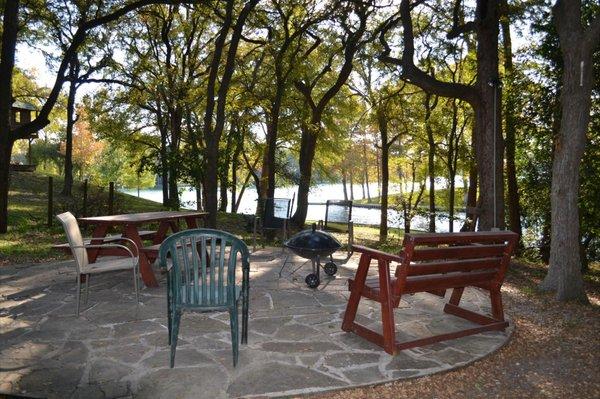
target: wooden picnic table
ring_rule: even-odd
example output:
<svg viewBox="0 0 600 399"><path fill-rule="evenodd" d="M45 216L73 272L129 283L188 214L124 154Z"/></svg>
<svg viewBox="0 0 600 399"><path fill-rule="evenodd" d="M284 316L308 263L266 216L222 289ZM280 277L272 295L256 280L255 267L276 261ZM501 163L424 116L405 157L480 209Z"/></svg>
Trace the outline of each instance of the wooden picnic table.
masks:
<svg viewBox="0 0 600 399"><path fill-rule="evenodd" d="M91 244L101 244L112 226L121 231L122 236L133 240L139 249L139 262L142 279L147 287L157 287L158 283L150 264L156 259L159 247L169 231L175 232L179 231L179 221L183 219L186 223L188 229L198 228L197 220L202 218L205 222L208 212L196 211L162 211L158 212L151 212L113 215L79 218L79 223L94 226ZM139 233L140 227L150 223L159 223L158 229L152 238L152 246L145 246ZM99 256L99 249L89 249L88 254L91 263Z"/></svg>

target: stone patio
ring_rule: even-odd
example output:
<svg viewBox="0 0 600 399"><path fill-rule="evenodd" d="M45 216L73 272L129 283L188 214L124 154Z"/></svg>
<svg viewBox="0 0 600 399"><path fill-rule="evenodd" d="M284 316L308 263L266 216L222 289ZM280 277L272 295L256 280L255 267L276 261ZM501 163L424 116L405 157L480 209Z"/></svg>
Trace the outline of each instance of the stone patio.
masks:
<svg viewBox="0 0 600 399"><path fill-rule="evenodd" d="M110 273L92 278L88 308L78 319L75 315L75 273L72 261L44 264L0 267L0 393L12 393L36 397L65 398L183 398L270 397L311 393L416 377L447 370L467 364L490 354L506 343L512 331L512 326L505 333L490 332L403 351L394 358L360 337L341 331L341 322L348 296L347 279L356 271L358 254L341 266L335 278L322 275L323 283L315 290L309 289L303 281L311 266L304 259L290 255L281 278L278 273L286 256L279 249L267 248L256 252L251 258L251 296L248 346L241 346L238 366L233 369L228 317L225 313L199 314L186 313L182 321L175 368L169 369L167 340L165 278L161 276L159 289L142 289L141 305L136 307L130 274ZM398 336L402 338L422 337L460 329L471 323L442 312L444 300L429 294L417 294L403 299L396 317ZM359 310L359 322L375 329L381 319L376 303L362 300ZM484 312L489 311L489 302L482 291L466 289L463 305Z"/></svg>

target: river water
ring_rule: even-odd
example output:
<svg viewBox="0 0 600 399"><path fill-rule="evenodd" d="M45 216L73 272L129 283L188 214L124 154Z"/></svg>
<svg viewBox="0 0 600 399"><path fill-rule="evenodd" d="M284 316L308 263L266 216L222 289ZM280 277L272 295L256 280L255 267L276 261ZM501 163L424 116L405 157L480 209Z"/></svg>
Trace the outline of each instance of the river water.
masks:
<svg viewBox="0 0 600 399"><path fill-rule="evenodd" d="M309 195L309 206L307 212L307 220L317 220L324 219L325 213L325 202L329 199L344 199L342 184L318 184L311 188ZM352 211L352 219L355 224L379 225L380 217L380 209L375 207L363 207L354 205ZM245 190L237 213L254 214L256 209L257 194L255 189L249 187ZM180 200L183 208L190 209L196 209L196 193L194 188L182 186ZM157 202L162 202L162 189L142 189L138 192L140 197ZM393 209L388 209L388 227L403 227L404 223L401 213ZM290 186L275 189L275 198L293 198L297 193L297 187ZM428 230L428 217L421 215L416 215L412 221L411 228L418 230ZM436 220L436 232L447 232L449 223L447 213L440 213ZM460 231L465 216L464 212L455 213L454 231ZM361 186L356 184L353 191L355 200L363 198ZM371 184L370 189L371 196L378 196L377 184ZM137 196L138 190L122 190L122 192L132 195ZM398 186L391 185L390 193L398 192ZM231 204L228 204L228 211L231 211ZM297 207L294 203L293 211Z"/></svg>

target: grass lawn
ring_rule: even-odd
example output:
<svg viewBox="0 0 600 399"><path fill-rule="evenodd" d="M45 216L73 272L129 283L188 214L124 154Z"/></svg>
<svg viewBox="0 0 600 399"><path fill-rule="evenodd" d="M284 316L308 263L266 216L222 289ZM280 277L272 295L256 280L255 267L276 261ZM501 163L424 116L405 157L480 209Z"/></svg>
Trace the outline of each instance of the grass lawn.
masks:
<svg viewBox="0 0 600 399"><path fill-rule="evenodd" d="M36 173L20 172L11 174L9 197L9 228L8 233L0 237L0 264L41 262L59 259L67 259L71 256L52 249L52 245L66 241L62 227L55 218L52 227L47 227L48 197L48 176ZM53 180L54 202L53 215L66 211L71 211L77 216L83 216L83 192L81 183L75 183L72 198L60 195L63 185L63 179L54 175ZM385 243L379 243L379 228L355 225L355 239L365 245L376 245L382 249L396 250L401 244L403 233L400 229L390 229L389 238ZM115 196L114 213L131 213L166 210L161 204L117 192ZM217 218L218 228L241 236L249 245L252 241L252 233L244 216L227 213L219 213ZM104 215L108 213L108 189L90 185L88 192L87 216ZM347 233L333 233L344 244L347 240ZM280 241L276 238L274 244L279 245ZM83 231L84 235L89 236L90 232ZM307 225L313 222L308 221Z"/></svg>
<svg viewBox="0 0 600 399"><path fill-rule="evenodd" d="M436 208L440 211L447 211L449 206L448 189L437 189L435 192L435 200ZM464 187L457 187L455 190L455 203L454 207L455 211L459 211L464 210L464 205L463 201L464 191ZM355 204L380 204L380 197L372 195L370 203L367 199L354 200ZM396 207L400 202L400 194L390 194L388 197L388 203L390 207ZM425 190L422 196L422 200L418 207L428 209L429 205L429 190ZM413 194L413 201L415 200L418 193ZM409 194L405 194L406 199Z"/></svg>
<svg viewBox="0 0 600 399"><path fill-rule="evenodd" d="M66 242L63 229L59 222L54 218L52 227L47 227L48 201L48 177L41 174L25 172L11 173L8 214L9 229L7 234L0 236L0 264L38 262L59 259L67 259L71 256L52 249L51 245ZM75 184L72 198L59 195L63 185L62 178L55 176L53 185L54 199L53 215L66 211L71 211L77 216L82 216L83 206L83 191L80 183ZM133 213L166 210L161 204L117 192L115 196L114 213ZM104 215L108 213L108 189L89 185L87 216ZM242 235L247 234L244 230L245 225L241 215L218 214L219 228ZM83 231L84 236L89 236L90 232Z"/></svg>

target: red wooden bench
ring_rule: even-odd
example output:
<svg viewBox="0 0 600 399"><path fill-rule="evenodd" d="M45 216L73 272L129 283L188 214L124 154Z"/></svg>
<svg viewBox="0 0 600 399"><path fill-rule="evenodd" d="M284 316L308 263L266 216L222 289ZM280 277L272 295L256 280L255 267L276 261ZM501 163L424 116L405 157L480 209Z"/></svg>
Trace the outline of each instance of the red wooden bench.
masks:
<svg viewBox="0 0 600 399"><path fill-rule="evenodd" d="M508 231L483 232L406 234L403 243L403 250L398 256L361 246L354 246L354 251L361 253L358 269L354 279L349 280L350 297L347 305L342 327L343 331L352 332L382 347L388 354L395 354L401 350L491 330L504 330L509 324L504 318L500 289L512 254L518 239L518 234ZM395 335L394 308L398 307L402 296L419 292L429 292L443 297L447 289L453 289L451 296L443 311L480 325L459 331L403 342L396 342ZM355 322L359 302L362 297L379 302L381 306L382 316L382 333L371 330ZM480 314L459 306L460 301L465 287L477 287L489 291L491 304L491 316ZM377 260L378 279L366 279L372 259ZM390 275L390 266L392 262L397 264L394 275Z"/></svg>

